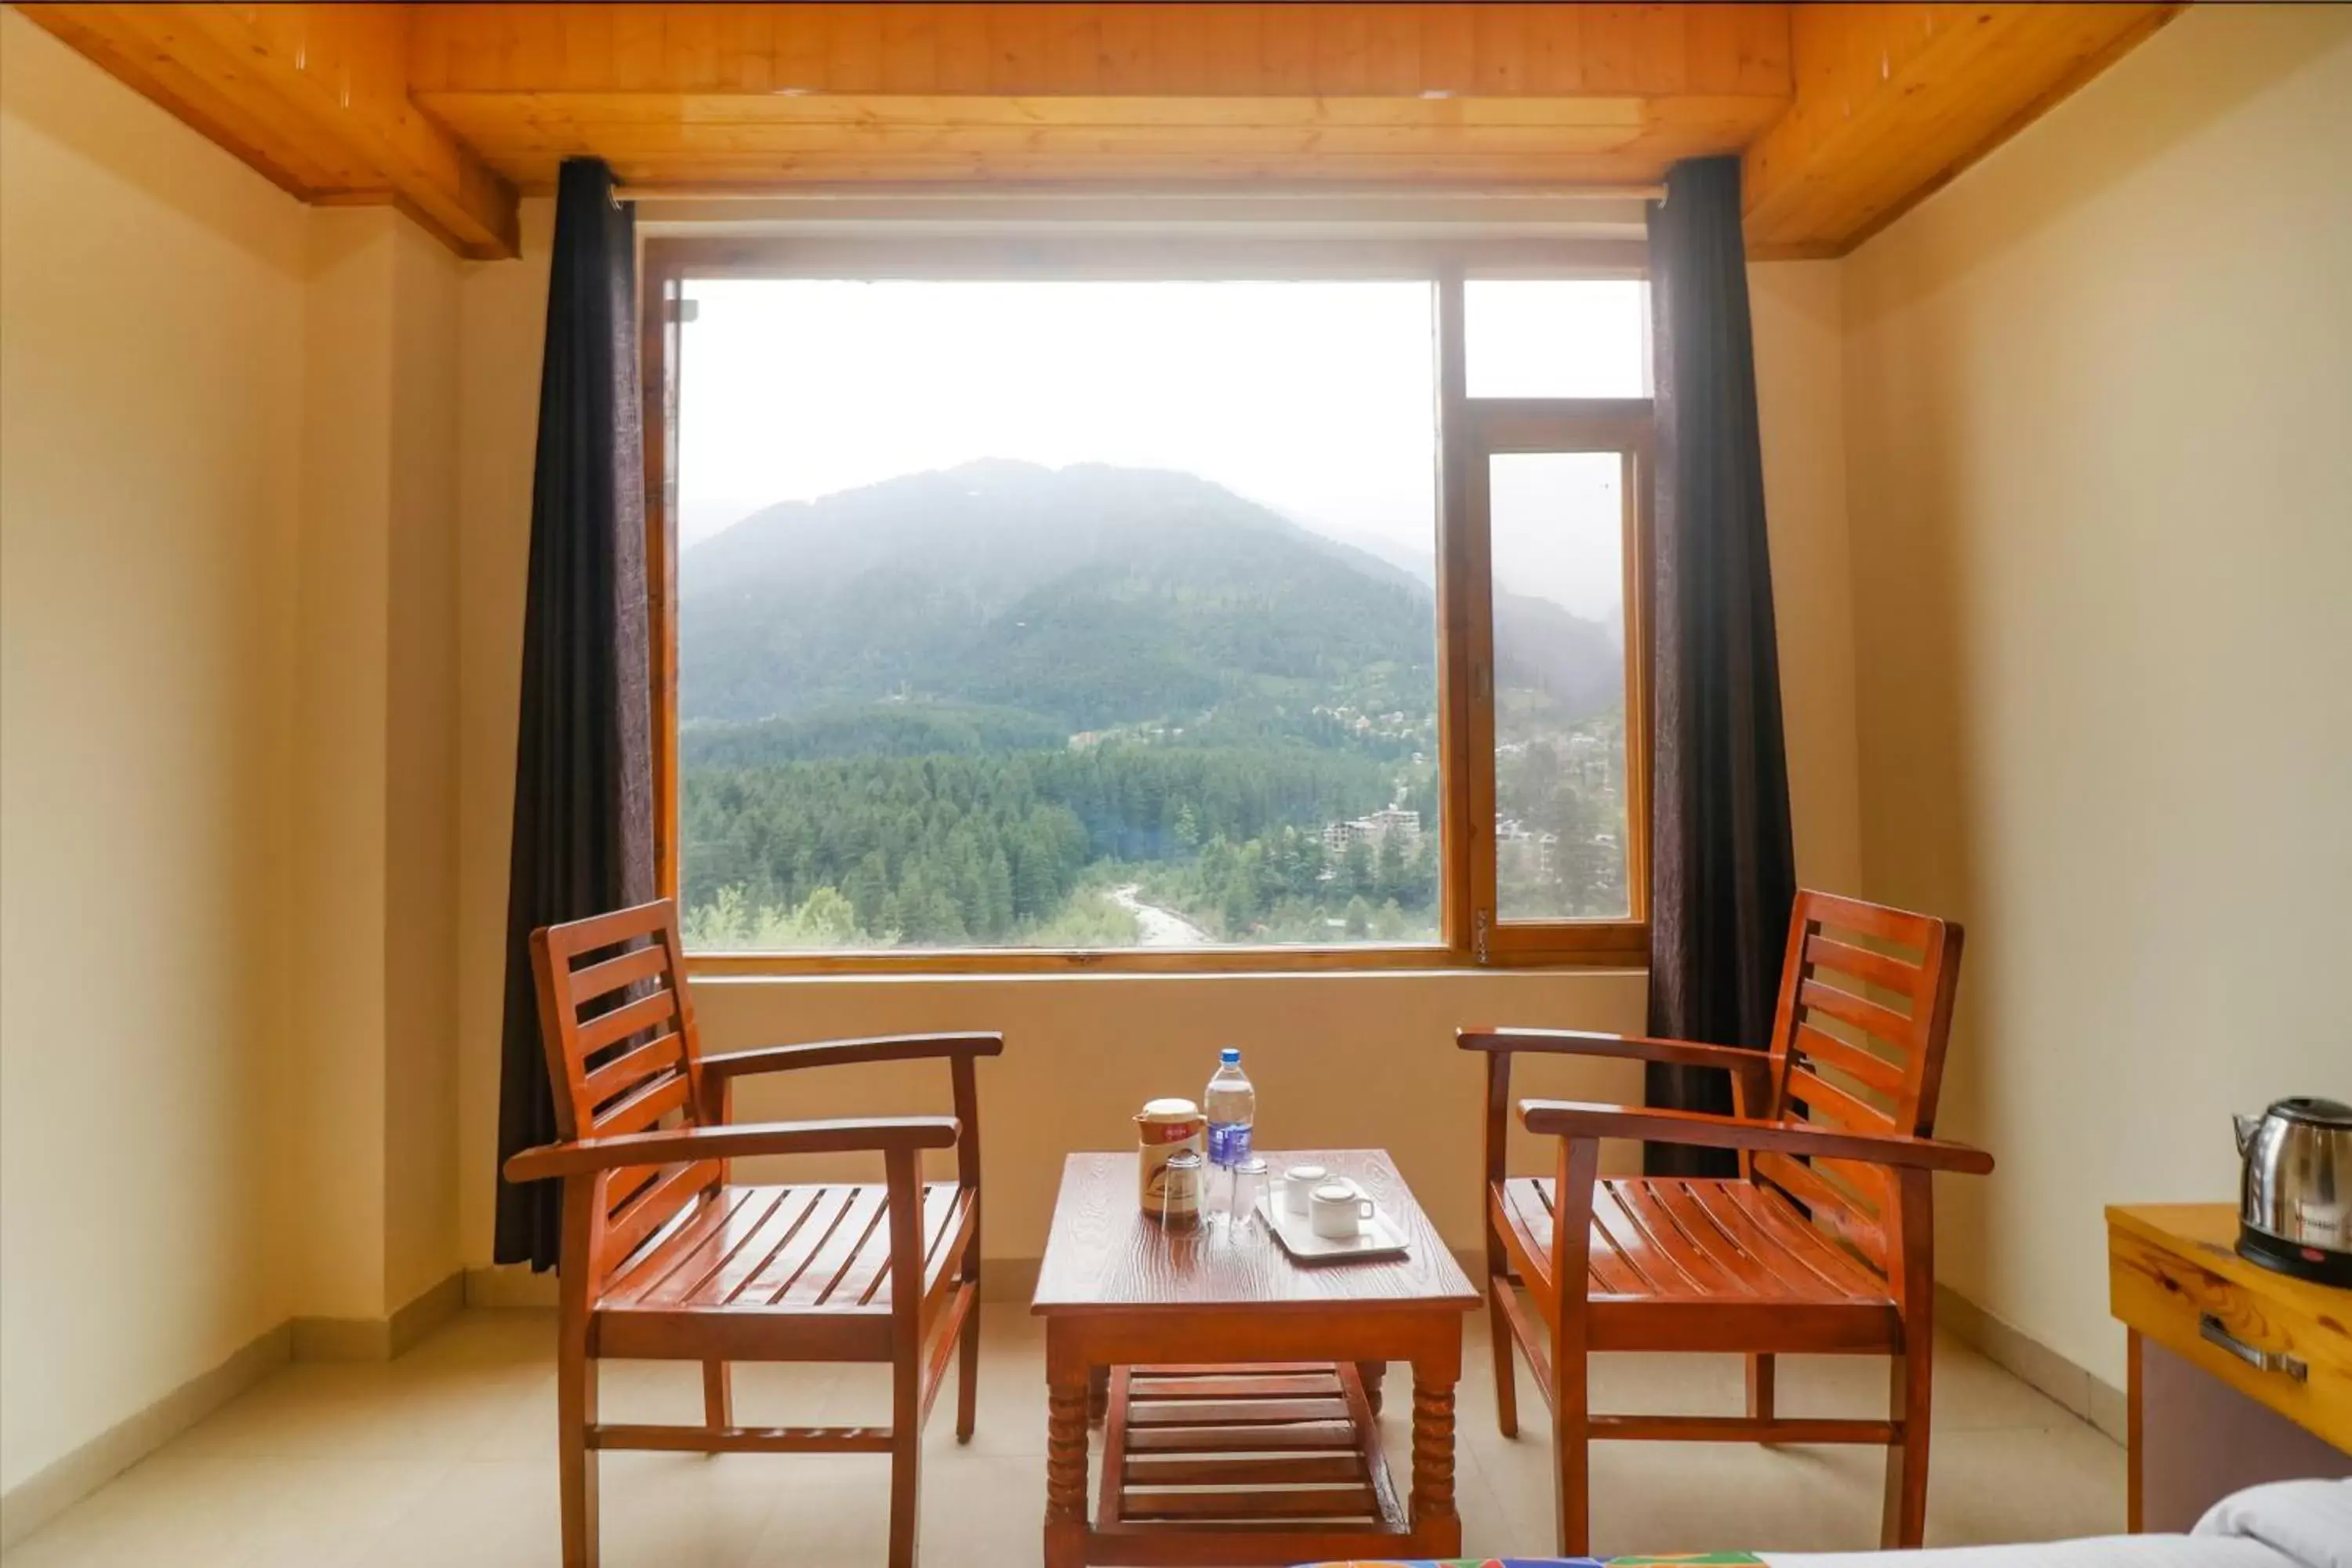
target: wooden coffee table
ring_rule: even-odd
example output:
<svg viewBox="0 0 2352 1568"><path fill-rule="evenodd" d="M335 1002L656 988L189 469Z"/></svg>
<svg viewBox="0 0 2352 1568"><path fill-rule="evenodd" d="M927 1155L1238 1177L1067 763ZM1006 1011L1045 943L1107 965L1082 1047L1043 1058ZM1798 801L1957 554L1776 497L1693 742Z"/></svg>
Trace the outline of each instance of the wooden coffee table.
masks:
<svg viewBox="0 0 2352 1568"><path fill-rule="evenodd" d="M1311 1160L1359 1183L1411 1239L1408 1256L1393 1261L1295 1264L1264 1226L1169 1232L1139 1211L1135 1153L1078 1153L1068 1157L1032 1310L1046 1319L1049 1401L1045 1567L1273 1564L1364 1556L1448 1557L1460 1552L1461 1528L1454 1496L1454 1391L1461 1372L1462 1316L1481 1300L1382 1152L1312 1151L1267 1153L1272 1170ZM1412 1460L1409 1504L1401 1507L1390 1479L1374 1415L1378 1385L1359 1368L1405 1361L1412 1366ZM1103 1479L1096 1518L1087 1518L1088 1384L1097 1369L1109 1369Z"/></svg>

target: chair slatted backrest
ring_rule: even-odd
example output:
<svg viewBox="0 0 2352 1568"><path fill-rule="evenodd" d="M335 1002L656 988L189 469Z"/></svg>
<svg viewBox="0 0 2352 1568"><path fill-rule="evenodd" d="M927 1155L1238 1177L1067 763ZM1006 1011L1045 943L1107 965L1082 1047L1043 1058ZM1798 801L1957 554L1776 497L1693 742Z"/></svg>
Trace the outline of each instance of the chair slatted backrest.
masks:
<svg viewBox="0 0 2352 1568"><path fill-rule="evenodd" d="M698 1037L687 985L675 905L666 900L534 931L531 945L558 1132L565 1141L650 1131L657 1126L700 1124L706 1120ZM715 1161L624 1170L599 1176L590 1273L592 1289L702 1193L721 1184L724 1168Z"/></svg>
<svg viewBox="0 0 2352 1568"><path fill-rule="evenodd" d="M1764 1119L1873 1133L1932 1137L1963 940L1959 924L1809 890L1800 892L1793 907L1771 1050L1772 1100ZM1894 1208L1890 1177L1878 1166L1820 1157L1804 1163L1776 1152L1744 1158L1750 1175L1805 1205L1818 1224L1856 1249L1883 1273L1887 1270Z"/></svg>

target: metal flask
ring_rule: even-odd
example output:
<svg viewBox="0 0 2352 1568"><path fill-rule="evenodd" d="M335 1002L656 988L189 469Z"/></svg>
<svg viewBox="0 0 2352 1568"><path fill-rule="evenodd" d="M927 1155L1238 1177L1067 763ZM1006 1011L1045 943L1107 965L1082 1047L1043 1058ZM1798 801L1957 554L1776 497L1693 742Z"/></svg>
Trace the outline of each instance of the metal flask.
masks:
<svg viewBox="0 0 2352 1568"><path fill-rule="evenodd" d="M2275 1101L2260 1116L2235 1116L2236 1142L2242 1161L2239 1252L2252 1261L2293 1276L2332 1285L2352 1287L2352 1106L2324 1098L2296 1097Z"/></svg>

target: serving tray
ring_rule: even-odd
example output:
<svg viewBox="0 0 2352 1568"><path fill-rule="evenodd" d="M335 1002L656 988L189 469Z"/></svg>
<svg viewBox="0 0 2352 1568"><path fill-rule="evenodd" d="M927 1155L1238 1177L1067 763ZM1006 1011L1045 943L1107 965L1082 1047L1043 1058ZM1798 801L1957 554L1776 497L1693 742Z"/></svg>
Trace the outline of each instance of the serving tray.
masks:
<svg viewBox="0 0 2352 1568"><path fill-rule="evenodd" d="M1333 1238L1315 1234L1309 1215L1286 1212L1273 1196L1260 1200L1259 1212L1286 1252L1297 1262L1313 1264L1391 1258L1403 1256L1409 1249L1404 1237L1378 1208L1353 1237Z"/></svg>

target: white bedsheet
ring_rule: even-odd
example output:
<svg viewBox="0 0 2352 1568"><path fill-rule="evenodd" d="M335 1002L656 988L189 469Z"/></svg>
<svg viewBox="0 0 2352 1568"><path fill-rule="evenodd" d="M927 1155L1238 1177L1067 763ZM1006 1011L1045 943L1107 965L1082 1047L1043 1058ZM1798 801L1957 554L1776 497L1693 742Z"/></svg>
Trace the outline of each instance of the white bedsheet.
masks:
<svg viewBox="0 0 2352 1568"><path fill-rule="evenodd" d="M2263 1542L2304 1568L2352 1568L2352 1479L2284 1481L2249 1489L2221 1501L2201 1519L2192 1534L2200 1538L2242 1538Z"/></svg>
<svg viewBox="0 0 2352 1568"><path fill-rule="evenodd" d="M2042 1543L1854 1553L1761 1553L1771 1568L2352 1568L2352 1479L2290 1481L2250 1489L2223 1500L2207 1514L2191 1535L2118 1536Z"/></svg>

